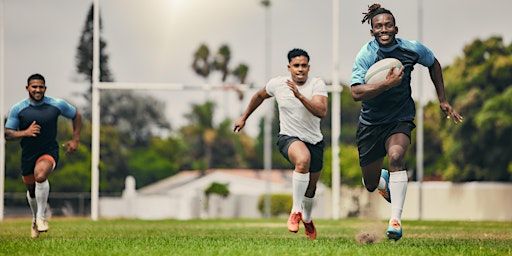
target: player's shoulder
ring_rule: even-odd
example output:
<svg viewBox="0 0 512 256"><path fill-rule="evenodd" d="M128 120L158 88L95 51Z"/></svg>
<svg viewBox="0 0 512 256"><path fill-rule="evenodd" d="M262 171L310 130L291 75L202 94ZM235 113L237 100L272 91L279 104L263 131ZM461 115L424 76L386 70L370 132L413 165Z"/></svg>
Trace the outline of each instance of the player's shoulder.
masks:
<svg viewBox="0 0 512 256"><path fill-rule="evenodd" d="M360 53L374 53L378 51L379 47L379 45L378 43L374 38L363 45L360 50Z"/></svg>
<svg viewBox="0 0 512 256"><path fill-rule="evenodd" d="M19 112L26 108L30 106L30 101L27 97L27 99L24 99L16 103L11 107L11 111L18 112Z"/></svg>
<svg viewBox="0 0 512 256"><path fill-rule="evenodd" d="M409 40L401 38L398 38L396 39L400 47L407 49L416 51L421 48L427 48L421 42L414 40Z"/></svg>
<svg viewBox="0 0 512 256"><path fill-rule="evenodd" d="M368 62L375 60L375 55L378 50L379 50L379 46L376 40L374 39L373 39L364 44L359 51L356 57L356 61L361 61Z"/></svg>
<svg viewBox="0 0 512 256"><path fill-rule="evenodd" d="M285 83L289 78L289 76L278 76L271 78L269 81L269 83L276 84Z"/></svg>
<svg viewBox="0 0 512 256"><path fill-rule="evenodd" d="M49 96L45 96L44 101L44 103L49 104L55 106L61 106L59 105L64 104L67 102L63 99L57 98Z"/></svg>
<svg viewBox="0 0 512 256"><path fill-rule="evenodd" d="M311 77L310 79L310 83L314 85L325 85L325 81L322 78L318 77Z"/></svg>

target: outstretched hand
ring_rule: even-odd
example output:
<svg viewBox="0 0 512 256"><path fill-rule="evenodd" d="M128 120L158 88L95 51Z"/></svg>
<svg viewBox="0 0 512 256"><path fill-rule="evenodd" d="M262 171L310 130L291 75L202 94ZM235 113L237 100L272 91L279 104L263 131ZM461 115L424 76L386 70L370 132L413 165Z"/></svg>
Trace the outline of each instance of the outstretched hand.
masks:
<svg viewBox="0 0 512 256"><path fill-rule="evenodd" d="M243 128L245 125L245 120L244 120L241 118L240 118L235 122L234 126L234 130L232 131L236 132L240 132Z"/></svg>
<svg viewBox="0 0 512 256"><path fill-rule="evenodd" d="M455 124L460 123L462 122L464 118L458 113L454 110L452 106L447 102L441 102L440 105L441 110L445 113L447 119L452 119Z"/></svg>
<svg viewBox="0 0 512 256"><path fill-rule="evenodd" d="M77 150L79 143L78 141L74 140L70 140L63 144L63 147L65 147L65 150L66 154L70 154L75 152Z"/></svg>

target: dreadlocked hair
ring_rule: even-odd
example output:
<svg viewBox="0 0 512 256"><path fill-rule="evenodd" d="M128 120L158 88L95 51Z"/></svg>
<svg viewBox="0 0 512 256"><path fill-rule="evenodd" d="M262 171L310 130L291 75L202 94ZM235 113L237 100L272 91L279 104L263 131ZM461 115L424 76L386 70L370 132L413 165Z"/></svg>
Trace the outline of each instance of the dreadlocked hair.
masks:
<svg viewBox="0 0 512 256"><path fill-rule="evenodd" d="M363 23L367 22L370 24L371 21L373 17L374 17L377 15L386 13L391 15L392 16L394 21L394 17L392 13L388 9L382 8L380 4L378 4L376 3L369 6L368 7L368 12L363 12L364 16L361 22Z"/></svg>

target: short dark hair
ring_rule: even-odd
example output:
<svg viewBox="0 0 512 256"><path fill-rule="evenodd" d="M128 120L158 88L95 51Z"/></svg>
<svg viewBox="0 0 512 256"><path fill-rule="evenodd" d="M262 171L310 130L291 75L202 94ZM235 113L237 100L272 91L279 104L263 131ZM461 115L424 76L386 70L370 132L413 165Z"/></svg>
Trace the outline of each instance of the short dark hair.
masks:
<svg viewBox="0 0 512 256"><path fill-rule="evenodd" d="M372 23L373 16L374 17L380 14L389 14L393 17L393 21L395 24L396 26L396 21L394 16L391 11L380 6L382 5L379 4L373 4L370 6L368 6L368 12L362 14L366 15L363 18L362 23L368 22L370 25L374 25Z"/></svg>
<svg viewBox="0 0 512 256"><path fill-rule="evenodd" d="M287 55L288 60L290 63L292 59L299 56L303 56L307 58L309 63L310 59L310 58L308 54L305 50L297 48L293 48L295 49L290 50Z"/></svg>
<svg viewBox="0 0 512 256"><path fill-rule="evenodd" d="M42 80L45 84L45 79L41 74L37 73L35 74L33 74L28 77L27 81L27 85L29 84L31 80Z"/></svg>

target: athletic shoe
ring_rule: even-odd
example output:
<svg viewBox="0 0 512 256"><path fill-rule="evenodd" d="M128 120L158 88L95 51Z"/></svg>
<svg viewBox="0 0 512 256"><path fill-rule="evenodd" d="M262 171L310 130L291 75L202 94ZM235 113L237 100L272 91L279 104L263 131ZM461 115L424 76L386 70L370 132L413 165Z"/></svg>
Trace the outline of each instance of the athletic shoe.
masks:
<svg viewBox="0 0 512 256"><path fill-rule="evenodd" d="M45 219L41 218L37 218L36 221L37 230L40 232L47 232L49 228L48 221Z"/></svg>
<svg viewBox="0 0 512 256"><path fill-rule="evenodd" d="M396 241L400 239L402 236L402 229L401 225L399 221L395 219L391 219L393 220L390 220L388 228L386 234L388 238L389 239L391 240L392 239Z"/></svg>
<svg viewBox="0 0 512 256"><path fill-rule="evenodd" d="M31 238L38 238L39 236L39 232L37 228L36 222L34 220L31 225Z"/></svg>
<svg viewBox="0 0 512 256"><path fill-rule="evenodd" d="M381 194L384 198L384 199L390 203L391 203L391 199L389 187L389 173L387 170L383 169L381 171L381 177L385 180L386 184L385 188L383 189L378 189L379 194Z"/></svg>
<svg viewBox="0 0 512 256"><path fill-rule="evenodd" d="M288 227L288 230L291 232L297 233L299 229L299 224L302 219L302 216L300 212L292 213L294 212L291 212L287 223Z"/></svg>
<svg viewBox="0 0 512 256"><path fill-rule="evenodd" d="M303 222L305 229L305 233L309 240L315 240L317 235L316 229L312 220L309 223Z"/></svg>

